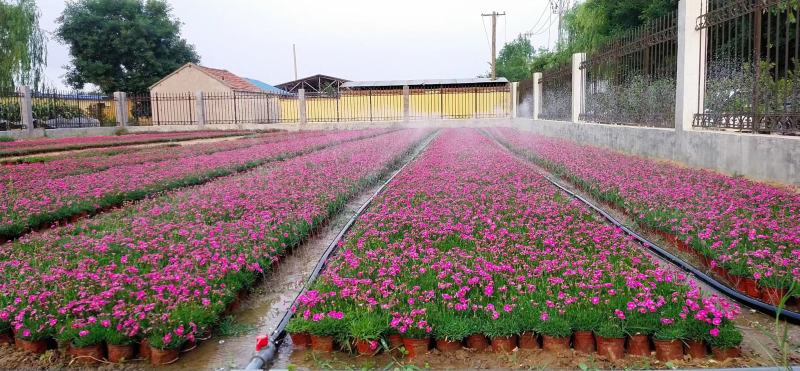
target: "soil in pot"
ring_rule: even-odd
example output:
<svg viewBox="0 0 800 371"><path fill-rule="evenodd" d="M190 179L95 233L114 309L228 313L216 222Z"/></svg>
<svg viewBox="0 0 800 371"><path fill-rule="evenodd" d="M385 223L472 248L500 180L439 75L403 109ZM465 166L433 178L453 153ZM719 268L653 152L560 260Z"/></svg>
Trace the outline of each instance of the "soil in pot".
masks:
<svg viewBox="0 0 800 371"><path fill-rule="evenodd" d="M310 335L311 343L311 349L318 352L324 352L328 353L333 352L333 346L334 340L333 336L324 336Z"/></svg>
<svg viewBox="0 0 800 371"><path fill-rule="evenodd" d="M179 357L179 351L176 349L159 349L151 347L150 356L151 365L156 366L169 364L175 362Z"/></svg>
<svg viewBox="0 0 800 371"><path fill-rule="evenodd" d="M569 351L570 347L569 345L570 337L555 337L543 335L543 350L547 351L559 353Z"/></svg>
<svg viewBox="0 0 800 371"><path fill-rule="evenodd" d="M15 340L16 347L20 349L27 352L39 354L45 353L47 349L47 342L44 340L31 341L23 339L17 337Z"/></svg>
<svg viewBox="0 0 800 371"><path fill-rule="evenodd" d="M650 344L650 340L648 336L641 334L633 335L628 337L628 348L627 350L628 354L633 356L650 357L652 349Z"/></svg>
<svg viewBox="0 0 800 371"><path fill-rule="evenodd" d="M682 359L683 355L683 343L678 340L655 340L656 356L659 361L666 362L668 361Z"/></svg>
<svg viewBox="0 0 800 371"><path fill-rule="evenodd" d="M76 359L74 361L84 364L95 364L99 362L104 359L104 348L102 344L96 344L91 346L81 347L77 347L72 344L69 348L69 354Z"/></svg>
<svg viewBox="0 0 800 371"><path fill-rule="evenodd" d="M378 349L376 341L372 340L356 340L355 345L357 352L360 356L372 356L376 354Z"/></svg>
<svg viewBox="0 0 800 371"><path fill-rule="evenodd" d="M687 340L685 343L685 347L686 353L693 359L702 359L706 357L707 351L705 343L701 340Z"/></svg>
<svg viewBox="0 0 800 371"><path fill-rule="evenodd" d="M439 351L444 353L456 351L462 348L461 342L456 341L452 341L444 339L436 339L436 347Z"/></svg>
<svg viewBox="0 0 800 371"><path fill-rule="evenodd" d="M423 355L427 353L429 348L430 342L429 338L418 339L412 338L407 338L403 337L403 344L408 354L408 358L412 358L418 355Z"/></svg>
<svg viewBox="0 0 800 371"><path fill-rule="evenodd" d="M724 349L720 348L712 347L713 358L717 361L721 362L726 360L730 358L736 358L741 357L741 352L738 347L732 348L726 348Z"/></svg>
<svg viewBox="0 0 800 371"><path fill-rule="evenodd" d="M613 338L597 337L597 351L599 355L605 357L610 360L615 361L624 358L625 352L625 338Z"/></svg>
<svg viewBox="0 0 800 371"><path fill-rule="evenodd" d="M133 359L135 355L135 346L132 344L125 345L121 345L107 344L108 361L114 363L121 363Z"/></svg>
<svg viewBox="0 0 800 371"><path fill-rule="evenodd" d="M292 342L293 349L298 350L303 350L308 349L311 345L311 339L309 333L290 333L291 342Z"/></svg>
<svg viewBox="0 0 800 371"><path fill-rule="evenodd" d="M523 332L519 337L519 348L522 349L535 350L540 348L537 335L533 332Z"/></svg>
<svg viewBox="0 0 800 371"><path fill-rule="evenodd" d="M576 331L573 336L573 347L575 351L589 354L595 351L595 339L593 333L590 331Z"/></svg>
<svg viewBox="0 0 800 371"><path fill-rule="evenodd" d="M482 334L474 334L467 337L467 347L474 350L478 351L482 351L486 349L489 345L487 338Z"/></svg>
<svg viewBox="0 0 800 371"><path fill-rule="evenodd" d="M491 343L493 351L497 353L509 353L513 351L517 346L517 336L497 336L492 338Z"/></svg>

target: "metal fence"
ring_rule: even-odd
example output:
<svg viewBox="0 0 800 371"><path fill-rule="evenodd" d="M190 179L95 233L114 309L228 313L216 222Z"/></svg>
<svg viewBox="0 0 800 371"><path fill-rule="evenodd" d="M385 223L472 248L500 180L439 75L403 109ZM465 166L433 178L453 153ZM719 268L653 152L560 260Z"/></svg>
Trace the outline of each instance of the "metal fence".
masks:
<svg viewBox="0 0 800 371"><path fill-rule="evenodd" d="M15 91L0 91L0 131L5 131L17 129L24 129L21 121L20 100L20 94Z"/></svg>
<svg viewBox="0 0 800 371"><path fill-rule="evenodd" d="M32 100L33 123L35 128L53 129L60 128L77 128L111 126L116 126L114 98L100 94L73 92L66 92L55 90L45 90L43 91L33 91Z"/></svg>
<svg viewBox="0 0 800 371"><path fill-rule="evenodd" d="M480 87L464 88L446 87L427 89L411 89L409 95L409 119L414 120L483 118L494 118L509 117L511 113L511 94L508 85L496 87Z"/></svg>
<svg viewBox="0 0 800 371"><path fill-rule="evenodd" d="M312 122L370 121L399 121L403 119L403 105L402 90L359 90L334 93L314 93L306 94L307 121Z"/></svg>
<svg viewBox="0 0 800 371"><path fill-rule="evenodd" d="M800 133L800 88L798 78L798 55L800 51L800 11L797 0L707 0L703 15L698 19L696 28L705 34L707 42L700 47L706 58L705 82L700 88L702 106L697 108L693 126L703 128L732 129L744 132L794 134Z"/></svg>
<svg viewBox="0 0 800 371"><path fill-rule="evenodd" d="M541 110L539 118L548 120L571 121L572 103L572 65L568 63L544 72L539 82L542 85Z"/></svg>
<svg viewBox="0 0 800 371"><path fill-rule="evenodd" d="M612 40L588 55L586 59L581 65L585 78L585 95L580 114L581 120L602 123L658 127L674 127L674 116L677 62L677 14L671 14L643 25Z"/></svg>

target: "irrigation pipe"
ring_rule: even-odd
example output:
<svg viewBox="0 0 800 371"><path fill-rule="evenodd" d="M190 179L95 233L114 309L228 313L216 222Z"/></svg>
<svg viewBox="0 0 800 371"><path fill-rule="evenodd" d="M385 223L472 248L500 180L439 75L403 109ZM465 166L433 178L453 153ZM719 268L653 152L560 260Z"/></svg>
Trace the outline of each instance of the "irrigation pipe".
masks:
<svg viewBox="0 0 800 371"><path fill-rule="evenodd" d="M404 164L393 173L368 199L347 222L334 239L328 246L318 261L314 269L306 281L303 287L295 297L276 328L269 335L265 340L267 344L258 344L259 349L256 354L252 357L245 369L250 370L261 369L273 359L276 353L278 348L285 338L285 329L293 314L291 308L294 307L298 299L309 287L319 275L339 243L355 222L361 215L371 204L376 197L386 188L391 181L419 156L437 135L437 131L424 140L423 144L419 146L417 152Z"/></svg>

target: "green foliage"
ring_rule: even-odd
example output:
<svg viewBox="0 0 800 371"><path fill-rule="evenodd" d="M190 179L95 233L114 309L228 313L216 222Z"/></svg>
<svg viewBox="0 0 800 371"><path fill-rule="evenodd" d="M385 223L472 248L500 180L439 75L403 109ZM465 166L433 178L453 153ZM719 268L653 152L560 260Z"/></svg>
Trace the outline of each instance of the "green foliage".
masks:
<svg viewBox="0 0 800 371"><path fill-rule="evenodd" d="M545 321L542 321L539 326L538 332L544 335L555 337L564 337L572 335L572 329L570 323L566 319L559 317L551 317Z"/></svg>
<svg viewBox="0 0 800 371"><path fill-rule="evenodd" d="M725 349L728 348L733 348L739 346L743 340L743 334L730 322L728 322L719 327L719 332L717 336L708 335L705 340L713 347Z"/></svg>
<svg viewBox="0 0 800 371"><path fill-rule="evenodd" d="M43 68L46 63L46 40L43 32L39 27L39 11L34 0L0 0L0 51L0 90L12 90L15 84L39 86Z"/></svg>
<svg viewBox="0 0 800 371"><path fill-rule="evenodd" d="M218 336L225 337L230 337L247 335L253 332L256 327L250 324L241 323L237 321L235 317L231 316L227 316L222 319L217 328L216 332Z"/></svg>
<svg viewBox="0 0 800 371"><path fill-rule="evenodd" d="M664 326L654 333L653 337L657 340L684 340L687 336L687 330L684 322L676 322L670 325Z"/></svg>
<svg viewBox="0 0 800 371"><path fill-rule="evenodd" d="M359 340L378 340L389 327L388 321L389 323L388 316L383 312L372 311L368 312L358 312L350 322L350 335Z"/></svg>
<svg viewBox="0 0 800 371"><path fill-rule="evenodd" d="M59 39L69 46L73 64L69 69L66 76L68 84L78 89L89 83L99 86L103 92L109 93L116 91L143 92L148 90L149 86L187 62L198 62L199 58L193 47L180 37L180 21L171 18L171 8L165 0L80 0L69 3L58 21L59 26L56 32Z"/></svg>
<svg viewBox="0 0 800 371"><path fill-rule="evenodd" d="M625 332L620 324L613 321L606 321L598 326L596 330L595 329L595 334L601 337L608 338L621 338L625 336Z"/></svg>
<svg viewBox="0 0 800 371"><path fill-rule="evenodd" d="M496 71L498 77L504 77L511 81L519 81L528 79L532 76L531 63L534 57L535 51L528 38L519 35L516 39L504 45L500 51L496 61L497 62Z"/></svg>
<svg viewBox="0 0 800 371"><path fill-rule="evenodd" d="M14 142L15 140L15 138L8 136L0 136L0 142Z"/></svg>

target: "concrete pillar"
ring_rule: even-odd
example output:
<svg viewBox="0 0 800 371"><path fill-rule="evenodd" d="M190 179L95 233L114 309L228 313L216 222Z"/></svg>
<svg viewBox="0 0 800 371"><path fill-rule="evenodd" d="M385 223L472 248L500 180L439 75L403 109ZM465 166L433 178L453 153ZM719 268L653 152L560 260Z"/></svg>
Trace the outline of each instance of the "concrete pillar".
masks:
<svg viewBox="0 0 800 371"><path fill-rule="evenodd" d="M301 88L298 91L298 115L300 124L306 124L307 122L306 100L305 97L305 89Z"/></svg>
<svg viewBox="0 0 800 371"><path fill-rule="evenodd" d="M518 111L518 82L512 82L510 83L511 99L511 118L517 118L518 114L517 109Z"/></svg>
<svg viewBox="0 0 800 371"><path fill-rule="evenodd" d="M572 87L571 122L580 122L580 116L584 100L585 88L584 90L585 82L585 76L581 68L581 63L585 61L586 55L585 53L575 53L572 57Z"/></svg>
<svg viewBox="0 0 800 371"><path fill-rule="evenodd" d="M410 118L410 88L408 85L404 85L403 88L402 95L403 93L403 121L405 122L409 122Z"/></svg>
<svg viewBox="0 0 800 371"><path fill-rule="evenodd" d="M196 118L197 124L199 128L204 128L207 122L205 114L204 95L202 91L196 91L195 93L196 105L195 109L196 113Z"/></svg>
<svg viewBox="0 0 800 371"><path fill-rule="evenodd" d="M697 0L680 0L678 16L677 65L677 80L675 118L675 127L678 132L691 130L694 114L703 107L703 93L705 89L705 31L695 29L698 17L703 14Z"/></svg>
<svg viewBox="0 0 800 371"><path fill-rule="evenodd" d="M541 111L542 103L542 88L541 84L542 72L537 72L533 74L533 110L533 120L538 120Z"/></svg>
<svg viewBox="0 0 800 371"><path fill-rule="evenodd" d="M22 86L19 88L20 98L20 108L21 120L23 125L27 130L29 134L32 134L34 127L32 108L32 92L30 86Z"/></svg>
<svg viewBox="0 0 800 371"><path fill-rule="evenodd" d="M113 93L115 108L115 114L117 126L122 127L127 127L128 123L128 108L127 97L125 92L115 92Z"/></svg>

